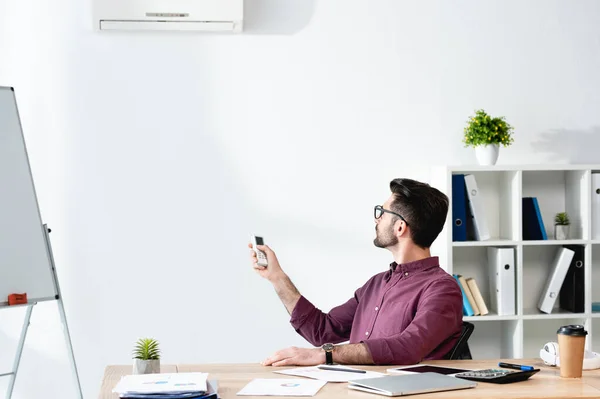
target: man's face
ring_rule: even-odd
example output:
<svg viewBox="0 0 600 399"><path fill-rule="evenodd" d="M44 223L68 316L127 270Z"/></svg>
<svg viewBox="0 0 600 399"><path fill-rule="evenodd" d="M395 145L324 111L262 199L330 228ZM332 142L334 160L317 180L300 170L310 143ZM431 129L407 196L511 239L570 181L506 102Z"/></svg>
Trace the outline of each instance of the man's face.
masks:
<svg viewBox="0 0 600 399"><path fill-rule="evenodd" d="M398 239L394 232L394 227L395 223L398 219L396 216L388 212L384 212L379 219L375 219L376 226L376 237L374 240L374 245L381 248L386 248L394 245L398 243ZM383 209L391 210L390 205L394 197L390 197L383 205Z"/></svg>

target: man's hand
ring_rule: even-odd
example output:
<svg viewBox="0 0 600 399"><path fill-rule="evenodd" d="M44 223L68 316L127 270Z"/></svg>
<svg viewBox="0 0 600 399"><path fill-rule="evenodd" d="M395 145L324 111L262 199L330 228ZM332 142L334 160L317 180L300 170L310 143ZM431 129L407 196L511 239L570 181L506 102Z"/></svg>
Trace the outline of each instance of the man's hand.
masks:
<svg viewBox="0 0 600 399"><path fill-rule="evenodd" d="M324 351L320 348L305 348L289 347L291 348L284 349L277 352L272 356L263 361L261 365L268 366L310 366L324 364L326 360Z"/></svg>
<svg viewBox="0 0 600 399"><path fill-rule="evenodd" d="M250 252L252 265L261 277L265 278L272 283L279 279L283 278L285 275L274 252L266 245L257 245L257 249L261 250L266 253L268 265L269 266L265 267L260 266L256 263L258 262L257 256L252 247L252 243L247 244L251 250Z"/></svg>

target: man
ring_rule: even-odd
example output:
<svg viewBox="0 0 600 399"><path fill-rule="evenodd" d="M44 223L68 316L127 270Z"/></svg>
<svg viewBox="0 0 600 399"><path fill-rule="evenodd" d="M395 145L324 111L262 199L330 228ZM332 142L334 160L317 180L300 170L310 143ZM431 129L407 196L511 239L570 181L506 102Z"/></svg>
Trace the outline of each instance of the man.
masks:
<svg viewBox="0 0 600 399"><path fill-rule="evenodd" d="M373 242L377 247L389 249L394 258L388 270L375 275L359 288L347 302L324 313L302 296L282 269L274 252L267 246L258 246L267 254L268 268L258 266L255 252L251 250L251 257L255 270L263 277L269 280L291 316L290 322L297 332L317 348L290 348L279 351L264 361L262 365L285 366L305 366L321 364L387 364L394 365L415 364L425 360L441 359L452 349L461 333L462 323L462 292L455 279L439 266L438 257L432 257L429 248L442 230L448 211L448 197L438 190L425 183L409 179L395 179L390 183L391 195L384 205L375 207L376 237ZM333 345L346 341L350 343L341 345Z"/></svg>

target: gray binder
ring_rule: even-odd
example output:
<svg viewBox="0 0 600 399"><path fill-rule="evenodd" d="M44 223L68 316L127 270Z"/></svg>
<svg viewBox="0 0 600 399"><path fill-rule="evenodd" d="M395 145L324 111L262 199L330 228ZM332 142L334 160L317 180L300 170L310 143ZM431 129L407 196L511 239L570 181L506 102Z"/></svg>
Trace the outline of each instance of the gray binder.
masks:
<svg viewBox="0 0 600 399"><path fill-rule="evenodd" d="M423 393L473 388L477 386L476 382L432 372L425 372L427 373L388 376L349 381L348 388L387 396L402 396Z"/></svg>

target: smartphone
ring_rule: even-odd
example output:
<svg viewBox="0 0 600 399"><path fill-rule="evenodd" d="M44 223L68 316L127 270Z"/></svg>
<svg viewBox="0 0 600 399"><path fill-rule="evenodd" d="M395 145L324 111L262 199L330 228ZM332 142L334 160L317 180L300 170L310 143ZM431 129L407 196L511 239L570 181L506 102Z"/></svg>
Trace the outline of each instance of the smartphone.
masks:
<svg viewBox="0 0 600 399"><path fill-rule="evenodd" d="M265 252L258 249L256 245L264 245L264 240L262 236L251 235L251 240L253 248L253 249L257 255L258 262L257 263L259 266L266 267L268 266L267 258Z"/></svg>

